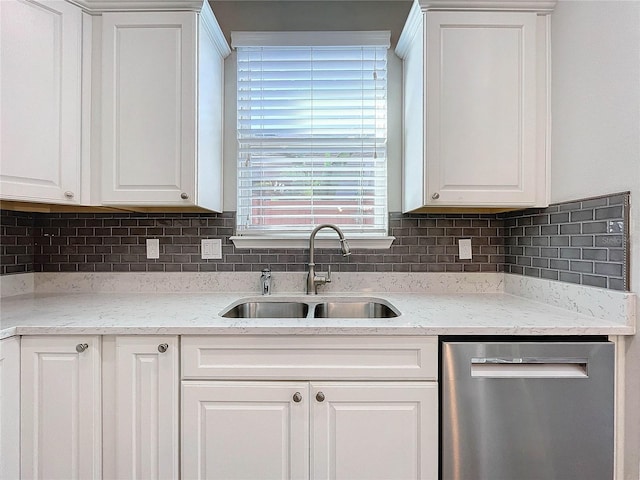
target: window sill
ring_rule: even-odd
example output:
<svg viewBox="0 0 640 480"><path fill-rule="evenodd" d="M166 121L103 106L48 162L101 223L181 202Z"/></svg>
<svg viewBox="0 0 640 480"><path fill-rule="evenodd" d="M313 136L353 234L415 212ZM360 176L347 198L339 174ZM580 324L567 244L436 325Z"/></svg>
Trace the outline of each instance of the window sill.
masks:
<svg viewBox="0 0 640 480"><path fill-rule="evenodd" d="M308 249L309 245L309 236L298 236L275 235L271 236L232 236L230 239L238 249ZM348 236L346 238L351 249L389 249L396 237L390 236L368 237ZM337 237L323 237L318 235L315 240L315 248L333 248L340 249L340 245Z"/></svg>

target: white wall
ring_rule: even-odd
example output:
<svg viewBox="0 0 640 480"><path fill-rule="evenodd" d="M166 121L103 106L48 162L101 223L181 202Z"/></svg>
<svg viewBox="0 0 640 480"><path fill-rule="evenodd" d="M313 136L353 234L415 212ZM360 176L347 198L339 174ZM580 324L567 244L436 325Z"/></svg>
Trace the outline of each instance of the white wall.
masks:
<svg viewBox="0 0 640 480"><path fill-rule="evenodd" d="M636 189L640 188L640 132L640 1L560 1L552 16L552 203L605 193Z"/></svg>
<svg viewBox="0 0 640 480"><path fill-rule="evenodd" d="M614 1L590 1L560 0L552 16L552 82L551 201L558 202L624 191L631 191L630 227L631 290L640 296L640 0ZM627 342L626 371L625 479L640 479L640 340L631 337Z"/></svg>

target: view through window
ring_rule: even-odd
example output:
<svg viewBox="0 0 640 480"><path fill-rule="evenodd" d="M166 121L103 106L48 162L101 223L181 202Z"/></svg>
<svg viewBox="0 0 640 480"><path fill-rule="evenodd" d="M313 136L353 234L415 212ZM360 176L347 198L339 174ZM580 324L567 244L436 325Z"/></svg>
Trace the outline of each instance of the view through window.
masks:
<svg viewBox="0 0 640 480"><path fill-rule="evenodd" d="M254 32L248 42L234 33L234 41L241 38L237 50L237 83L238 195L237 234L245 235L308 233L316 224L335 223L347 233L387 235L387 183L386 160L387 126L387 66L388 32L358 32L348 35L349 45L323 45L322 38L336 39L328 31L324 36L317 33L300 38L300 33L276 35L275 45L249 45L258 37ZM267 34L267 43L274 38L273 34Z"/></svg>

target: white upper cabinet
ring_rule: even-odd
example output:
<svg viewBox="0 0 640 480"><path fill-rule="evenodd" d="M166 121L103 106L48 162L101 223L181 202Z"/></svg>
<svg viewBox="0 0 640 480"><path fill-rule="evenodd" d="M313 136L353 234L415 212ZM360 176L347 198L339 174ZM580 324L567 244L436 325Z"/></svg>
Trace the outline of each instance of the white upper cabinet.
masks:
<svg viewBox="0 0 640 480"><path fill-rule="evenodd" d="M81 200L81 119L82 17L81 9L63 0L40 0L36 1L2 0L0 6L0 197L4 200L69 204L79 204Z"/></svg>
<svg viewBox="0 0 640 480"><path fill-rule="evenodd" d="M416 1L398 43L397 52L404 60L404 148L403 211L412 211L427 207L463 207L502 208L548 205L547 97L548 83L548 15L552 2L493 2L493 11L464 10L464 8L483 9L482 2L465 4L458 11L438 11L442 6L437 2Z"/></svg>
<svg viewBox="0 0 640 480"><path fill-rule="evenodd" d="M108 205L162 207L199 207L220 212L222 208L222 140L223 60L230 52L208 3L204 2L202 12L106 12L102 18L102 133L101 204Z"/></svg>

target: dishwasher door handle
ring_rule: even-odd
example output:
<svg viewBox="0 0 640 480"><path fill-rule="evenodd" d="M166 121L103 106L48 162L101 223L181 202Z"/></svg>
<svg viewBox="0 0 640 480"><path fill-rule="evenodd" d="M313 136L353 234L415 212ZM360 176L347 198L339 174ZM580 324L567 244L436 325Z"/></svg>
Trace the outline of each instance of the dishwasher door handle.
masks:
<svg viewBox="0 0 640 480"><path fill-rule="evenodd" d="M527 358L473 358L471 361L471 377L490 378L588 378L587 368L588 362L586 359L567 358L545 358L529 357Z"/></svg>
<svg viewBox="0 0 640 480"><path fill-rule="evenodd" d="M475 358L475 357L471 359L471 363L477 363L482 364L486 363L495 364L544 364L548 363L557 364L584 364L588 363L588 358L566 357L521 357L517 358L509 357L487 357Z"/></svg>

